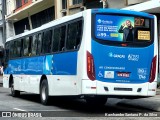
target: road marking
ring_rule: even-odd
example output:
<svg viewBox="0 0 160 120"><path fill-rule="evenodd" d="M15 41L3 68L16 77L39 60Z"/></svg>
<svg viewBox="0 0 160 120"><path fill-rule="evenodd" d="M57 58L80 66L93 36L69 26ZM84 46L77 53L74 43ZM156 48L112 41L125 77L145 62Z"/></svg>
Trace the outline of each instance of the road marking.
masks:
<svg viewBox="0 0 160 120"><path fill-rule="evenodd" d="M27 111L22 109L17 108L12 108L19 111Z"/></svg>

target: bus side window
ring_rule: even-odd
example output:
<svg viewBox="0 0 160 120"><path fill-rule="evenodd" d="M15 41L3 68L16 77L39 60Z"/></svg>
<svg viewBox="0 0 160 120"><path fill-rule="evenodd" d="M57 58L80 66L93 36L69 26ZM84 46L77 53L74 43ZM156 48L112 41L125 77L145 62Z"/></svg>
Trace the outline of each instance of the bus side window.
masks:
<svg viewBox="0 0 160 120"><path fill-rule="evenodd" d="M76 44L78 50L79 48L81 43L82 35L82 31L83 25L82 24L82 20L81 20L77 22L77 31L76 35L77 33L76 37L77 35Z"/></svg>
<svg viewBox="0 0 160 120"><path fill-rule="evenodd" d="M9 57L10 47L10 42L7 42L5 45L5 49L4 62L4 67L5 69L8 64Z"/></svg>
<svg viewBox="0 0 160 120"><path fill-rule="evenodd" d="M41 53L42 40L42 34L40 32L38 35L38 41L37 45L38 43L37 48L37 55Z"/></svg>
<svg viewBox="0 0 160 120"><path fill-rule="evenodd" d="M10 58L14 58L14 41L11 41L10 44Z"/></svg>
<svg viewBox="0 0 160 120"><path fill-rule="evenodd" d="M21 57L21 39L17 39L19 40L14 41L14 57Z"/></svg>
<svg viewBox="0 0 160 120"><path fill-rule="evenodd" d="M24 39L23 46L23 56L30 56L31 52L31 39L33 38L29 37L27 37Z"/></svg>
<svg viewBox="0 0 160 120"><path fill-rule="evenodd" d="M43 33L42 46L42 53L50 53L51 48L52 34L52 30L48 30Z"/></svg>
<svg viewBox="0 0 160 120"><path fill-rule="evenodd" d="M62 26L60 32L60 38L59 51L65 51L65 42L66 30L66 26Z"/></svg>
<svg viewBox="0 0 160 120"><path fill-rule="evenodd" d="M32 47L31 52L32 57L33 56L37 54L37 47L38 39L38 35L33 35L32 44L32 46L31 49Z"/></svg>
<svg viewBox="0 0 160 120"><path fill-rule="evenodd" d="M53 43L52 48L52 52L58 52L59 47L60 35L60 28L55 28L54 30Z"/></svg>
<svg viewBox="0 0 160 120"><path fill-rule="evenodd" d="M77 22L75 22L68 25L67 37L66 48L67 50L71 50L76 49L76 39L77 35L76 37L77 29Z"/></svg>
<svg viewBox="0 0 160 120"><path fill-rule="evenodd" d="M78 49L80 47L80 43L82 34L82 20L78 21L77 21L68 25L68 33L66 45L68 51L69 50Z"/></svg>

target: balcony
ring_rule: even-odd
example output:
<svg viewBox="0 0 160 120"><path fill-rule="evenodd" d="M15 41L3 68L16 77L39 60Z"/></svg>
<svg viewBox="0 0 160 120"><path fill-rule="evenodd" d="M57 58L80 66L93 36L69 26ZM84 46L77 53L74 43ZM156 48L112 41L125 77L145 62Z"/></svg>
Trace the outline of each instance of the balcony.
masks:
<svg viewBox="0 0 160 120"><path fill-rule="evenodd" d="M11 20L15 21L15 20L17 21L32 15L44 10L53 6L54 6L54 0L28 0L28 2L24 3L23 1L21 5L15 7L15 9L10 14L6 16L6 20Z"/></svg>
<svg viewBox="0 0 160 120"><path fill-rule="evenodd" d="M26 7L30 5L30 3L31 5L33 0L20 0L21 2L20 3L16 3L16 9L13 11L14 13L20 10L21 10Z"/></svg>

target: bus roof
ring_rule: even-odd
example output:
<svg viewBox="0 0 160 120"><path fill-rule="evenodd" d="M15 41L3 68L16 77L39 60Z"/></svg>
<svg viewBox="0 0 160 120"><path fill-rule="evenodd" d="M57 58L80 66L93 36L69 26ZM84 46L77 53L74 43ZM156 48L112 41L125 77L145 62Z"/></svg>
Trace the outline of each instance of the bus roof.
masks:
<svg viewBox="0 0 160 120"><path fill-rule="evenodd" d="M144 12L140 12L129 10L115 9L92 9L92 13L108 13L121 14L134 15L146 17L150 18L154 18L154 15Z"/></svg>

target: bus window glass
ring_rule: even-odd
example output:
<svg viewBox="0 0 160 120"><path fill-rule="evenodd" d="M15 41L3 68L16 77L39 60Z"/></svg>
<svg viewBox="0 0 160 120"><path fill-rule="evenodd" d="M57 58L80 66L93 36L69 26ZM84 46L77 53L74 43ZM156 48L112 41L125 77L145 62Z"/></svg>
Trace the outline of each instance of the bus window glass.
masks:
<svg viewBox="0 0 160 120"><path fill-rule="evenodd" d="M95 37L98 39L110 41L121 42L150 42L151 40L151 20L148 18L127 16L123 16L117 15L119 16L113 15L105 15L97 14L95 20Z"/></svg>
<svg viewBox="0 0 160 120"><path fill-rule="evenodd" d="M20 39L15 41L14 42L14 57L21 57L21 45L22 47L21 41L23 40Z"/></svg>
<svg viewBox="0 0 160 120"><path fill-rule="evenodd" d="M82 36L82 20L78 21L77 21L68 25L68 30L67 39L66 46L67 50L78 49L80 45L80 43Z"/></svg>
<svg viewBox="0 0 160 120"><path fill-rule="evenodd" d="M42 53L50 53L51 47L52 34L52 30L48 30L50 31L45 31L43 34L42 47Z"/></svg>
<svg viewBox="0 0 160 120"><path fill-rule="evenodd" d="M37 54L40 54L41 52L42 39L42 34L40 32L38 35L38 41Z"/></svg>
<svg viewBox="0 0 160 120"><path fill-rule="evenodd" d="M76 45L78 49L80 47L80 43L82 38L82 20L81 20L77 22L77 34Z"/></svg>
<svg viewBox="0 0 160 120"><path fill-rule="evenodd" d="M60 38L59 51L64 51L65 49L65 36L66 30L66 26L62 26L60 32Z"/></svg>
<svg viewBox="0 0 160 120"><path fill-rule="evenodd" d="M33 35L32 44L31 54L32 56L36 55L37 49L38 37L38 35Z"/></svg>
<svg viewBox="0 0 160 120"><path fill-rule="evenodd" d="M75 22L68 25L67 41L66 44L66 49L69 50L76 49L76 40L78 31L77 30L77 22Z"/></svg>
<svg viewBox="0 0 160 120"><path fill-rule="evenodd" d="M27 37L24 39L23 46L23 56L30 56L31 50L31 37Z"/></svg>
<svg viewBox="0 0 160 120"><path fill-rule="evenodd" d="M66 26L60 26L62 27L55 28L54 31L53 43L52 52L64 51L65 49L65 38L66 30Z"/></svg>
<svg viewBox="0 0 160 120"><path fill-rule="evenodd" d="M14 41L11 41L10 44L10 58L14 58Z"/></svg>
<svg viewBox="0 0 160 120"><path fill-rule="evenodd" d="M8 41L5 45L5 62L8 62L9 58L9 54L10 48L9 42Z"/></svg>
<svg viewBox="0 0 160 120"><path fill-rule="evenodd" d="M58 52L59 48L60 34L60 30L62 29L58 28L55 28L54 31L53 44L52 48L52 52Z"/></svg>

